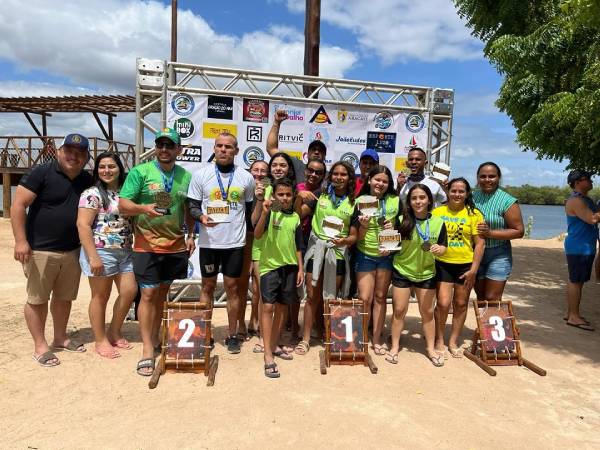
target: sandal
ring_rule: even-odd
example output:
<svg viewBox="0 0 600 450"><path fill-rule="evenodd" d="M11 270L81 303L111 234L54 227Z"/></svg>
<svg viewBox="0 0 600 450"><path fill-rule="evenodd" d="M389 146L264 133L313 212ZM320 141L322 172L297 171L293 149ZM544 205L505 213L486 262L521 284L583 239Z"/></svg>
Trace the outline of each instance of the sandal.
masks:
<svg viewBox="0 0 600 450"><path fill-rule="evenodd" d="M244 333L238 332L236 335L236 336L238 340L244 342L244 341L248 341L250 340L250 336L249 333Z"/></svg>
<svg viewBox="0 0 600 450"><path fill-rule="evenodd" d="M252 328L248 328L248 335L251 337L259 337L259 333L257 329Z"/></svg>
<svg viewBox="0 0 600 450"><path fill-rule="evenodd" d="M122 349L128 350L133 348L133 346L128 340L124 338L121 338L113 342L109 341L111 345L117 348Z"/></svg>
<svg viewBox="0 0 600 450"><path fill-rule="evenodd" d="M277 357L284 360L293 360L293 355L290 354L281 349L282 350L277 350L273 352L272 351L273 356Z"/></svg>
<svg viewBox="0 0 600 450"><path fill-rule="evenodd" d="M430 356L428 357L432 363L435 367L440 367L444 366L444 355L442 354L437 353L437 355L435 356Z"/></svg>
<svg viewBox="0 0 600 450"><path fill-rule="evenodd" d="M386 354L386 350L383 346L383 345L378 344L374 344L373 347L372 347L375 354L375 355L382 356Z"/></svg>
<svg viewBox="0 0 600 450"><path fill-rule="evenodd" d="M385 361L392 364L398 364L398 358L399 354L397 353L391 354L393 353L387 352L385 357Z"/></svg>
<svg viewBox="0 0 600 450"><path fill-rule="evenodd" d="M51 345L54 349L68 351L66 352L82 353L86 351L84 344L80 343L77 343L71 340L68 341L70 342L66 345L61 345L61 346L53 344Z"/></svg>
<svg viewBox="0 0 600 450"><path fill-rule="evenodd" d="M280 376L277 365L274 361L273 363L267 364L264 365L264 372L266 377L271 378L279 378Z"/></svg>
<svg viewBox="0 0 600 450"><path fill-rule="evenodd" d="M39 364L44 367L54 367L59 365L60 361L56 355L50 350L38 356L32 355L32 358ZM56 360L52 362L52 360Z"/></svg>
<svg viewBox="0 0 600 450"><path fill-rule="evenodd" d="M303 340L301 340L296 346L294 350L295 353L299 355L306 355L308 352L310 348L310 344L307 342Z"/></svg>
<svg viewBox="0 0 600 450"><path fill-rule="evenodd" d="M455 347L448 347L448 351L452 357L457 358L461 358L463 357L463 353L461 348L459 347L453 348Z"/></svg>
<svg viewBox="0 0 600 450"><path fill-rule="evenodd" d="M253 353L264 353L264 347L262 344L258 343L256 343L253 348Z"/></svg>
<svg viewBox="0 0 600 450"><path fill-rule="evenodd" d="M137 363L137 367L136 370L139 376L151 376L153 373L155 369L155 359L153 358L144 358L146 359L142 359ZM142 371L142 369L152 369L152 370L148 372L146 371Z"/></svg>

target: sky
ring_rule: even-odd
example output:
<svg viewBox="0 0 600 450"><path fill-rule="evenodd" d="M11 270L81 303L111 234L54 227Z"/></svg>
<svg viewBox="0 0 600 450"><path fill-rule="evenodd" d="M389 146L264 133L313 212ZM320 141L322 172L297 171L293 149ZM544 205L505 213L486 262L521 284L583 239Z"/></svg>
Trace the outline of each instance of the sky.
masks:
<svg viewBox="0 0 600 450"><path fill-rule="evenodd" d="M494 106L502 78L483 56L481 42L471 36L450 0L322 0L321 15L320 74L324 76L456 89L451 157L452 174L473 180L478 163L493 160L502 168L504 185L565 185L565 163L536 159L535 153L522 151L515 142L515 131L509 118ZM92 94L135 94L135 57L168 59L170 55L170 1L108 0L28 0L25 7L22 0L4 0L0 14L0 93L1 97ZM304 35L304 0L178 0L178 61L190 63L301 74L303 70ZM61 135L74 130L90 135L102 136L91 114L54 114L48 121L49 135ZM0 118L0 135L33 134L23 115L2 114ZM133 115L121 114L115 121L116 140L133 143L135 134Z"/></svg>

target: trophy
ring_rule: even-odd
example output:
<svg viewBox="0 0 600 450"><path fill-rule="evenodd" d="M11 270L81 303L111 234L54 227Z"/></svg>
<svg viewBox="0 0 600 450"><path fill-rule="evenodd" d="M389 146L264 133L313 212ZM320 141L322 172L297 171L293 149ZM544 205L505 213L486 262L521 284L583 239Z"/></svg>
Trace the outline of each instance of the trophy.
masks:
<svg viewBox="0 0 600 450"><path fill-rule="evenodd" d="M154 195L155 210L163 215L170 215L170 207L172 203L171 196L170 194L164 191L158 191Z"/></svg>

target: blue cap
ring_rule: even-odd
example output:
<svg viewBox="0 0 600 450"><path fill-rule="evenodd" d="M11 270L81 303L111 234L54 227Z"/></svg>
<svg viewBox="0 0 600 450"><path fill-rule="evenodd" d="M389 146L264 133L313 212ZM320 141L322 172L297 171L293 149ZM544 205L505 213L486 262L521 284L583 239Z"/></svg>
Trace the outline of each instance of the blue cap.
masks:
<svg viewBox="0 0 600 450"><path fill-rule="evenodd" d="M80 134L76 133L72 133L67 135L66 135L62 142L61 147L66 146L79 148L81 150L89 151L89 143L88 139L84 136Z"/></svg>
<svg viewBox="0 0 600 450"><path fill-rule="evenodd" d="M367 149L363 151L360 156L360 160L361 160L366 157L370 157L378 163L379 163L379 156L377 152L373 149Z"/></svg>

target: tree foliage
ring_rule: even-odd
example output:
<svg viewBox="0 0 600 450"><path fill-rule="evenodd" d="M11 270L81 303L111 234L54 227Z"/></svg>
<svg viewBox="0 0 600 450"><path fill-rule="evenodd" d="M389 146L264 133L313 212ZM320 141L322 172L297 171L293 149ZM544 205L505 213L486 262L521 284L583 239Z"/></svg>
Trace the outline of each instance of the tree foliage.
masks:
<svg viewBox="0 0 600 450"><path fill-rule="evenodd" d="M567 186L563 187L551 186L533 186L525 184L521 186L506 186L502 188L518 199L520 204L541 205L563 205L572 192L571 188ZM594 188L587 194L596 202L600 200L600 188Z"/></svg>
<svg viewBox="0 0 600 450"><path fill-rule="evenodd" d="M600 171L600 0L455 0L459 15L466 19L473 35L484 41L486 56L505 78L496 105L510 116L517 131L517 141L526 150L535 151L540 158L548 158L560 161L570 160L569 167L577 167L595 171Z"/></svg>

